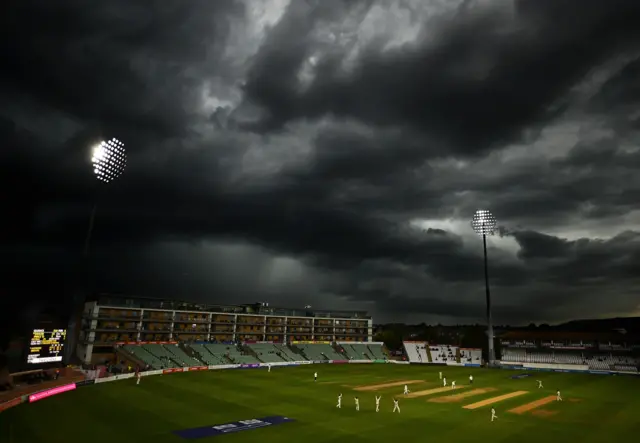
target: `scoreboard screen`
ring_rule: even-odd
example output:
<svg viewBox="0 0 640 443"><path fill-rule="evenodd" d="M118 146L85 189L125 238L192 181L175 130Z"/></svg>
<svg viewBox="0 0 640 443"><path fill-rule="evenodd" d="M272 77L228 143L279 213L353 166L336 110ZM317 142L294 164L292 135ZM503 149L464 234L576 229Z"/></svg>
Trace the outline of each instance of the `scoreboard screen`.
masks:
<svg viewBox="0 0 640 443"><path fill-rule="evenodd" d="M27 364L40 364L57 362L61 362L63 358L63 349L66 336L66 329L55 329L51 331L47 331L43 329L34 329L31 337L27 359Z"/></svg>

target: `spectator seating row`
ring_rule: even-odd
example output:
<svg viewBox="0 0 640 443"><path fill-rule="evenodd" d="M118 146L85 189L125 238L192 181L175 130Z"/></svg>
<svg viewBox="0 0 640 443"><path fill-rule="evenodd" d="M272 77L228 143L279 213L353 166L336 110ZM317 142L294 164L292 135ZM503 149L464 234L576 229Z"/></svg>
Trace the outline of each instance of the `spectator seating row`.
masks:
<svg viewBox="0 0 640 443"><path fill-rule="evenodd" d="M284 344L247 344L245 348L232 344L211 343L193 344L156 344L124 345L121 349L146 365L154 369L162 369L193 366L236 364L277 363L289 361L316 361L357 359L361 360L386 359L382 345L352 344L345 346L345 356L341 355L329 344L303 344L290 347Z"/></svg>
<svg viewBox="0 0 640 443"><path fill-rule="evenodd" d="M246 345L250 350L254 352L259 360L265 363L280 363L288 360L280 356L281 351L276 348L274 344L266 343L257 343L255 344L248 344Z"/></svg>
<svg viewBox="0 0 640 443"><path fill-rule="evenodd" d="M315 361L338 360L343 360L347 357L342 356L336 352L334 348L329 344L300 344L295 346L299 348L306 360Z"/></svg>
<svg viewBox="0 0 640 443"><path fill-rule="evenodd" d="M638 372L638 367L640 363L636 358L628 356L616 356L609 354L604 354L586 355L582 353L554 352L527 351L520 349L503 349L502 354L502 360L506 362L527 363L558 364L588 365L589 369L594 370L601 370L605 371L612 370L634 372Z"/></svg>
<svg viewBox="0 0 640 443"><path fill-rule="evenodd" d="M434 363L438 363L457 362L457 353L458 347L454 346L444 345L429 345L429 350L431 357L431 361Z"/></svg>
<svg viewBox="0 0 640 443"><path fill-rule="evenodd" d="M482 360L482 349L460 349L460 363L475 364L481 364Z"/></svg>
<svg viewBox="0 0 640 443"><path fill-rule="evenodd" d="M409 342L403 342L404 349L409 362L418 363L428 363L429 361L428 351L427 346L429 345L425 342L416 342L413 341Z"/></svg>

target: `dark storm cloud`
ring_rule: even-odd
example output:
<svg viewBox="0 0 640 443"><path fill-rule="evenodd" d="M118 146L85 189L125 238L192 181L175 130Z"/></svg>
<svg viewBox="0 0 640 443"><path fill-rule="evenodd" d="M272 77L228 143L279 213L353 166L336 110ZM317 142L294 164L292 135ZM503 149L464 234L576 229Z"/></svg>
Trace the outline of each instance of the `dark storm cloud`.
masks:
<svg viewBox="0 0 640 443"><path fill-rule="evenodd" d="M543 269L544 273L540 274L540 279L548 279L556 283L566 282L571 284L588 283L598 279L637 280L636 266L640 259L640 234L636 232L624 232L608 240L601 240L584 238L577 240L569 241L538 233L525 231L512 233L521 248L519 255L528 265L534 268Z"/></svg>
<svg viewBox="0 0 640 443"><path fill-rule="evenodd" d="M606 224L635 210L640 197L639 154L621 143L633 137L635 84L633 56L592 95L582 113L621 131L562 143L576 145L563 155L542 153L520 163L499 157L516 140L535 153L543 127L567 117L564 111L573 107L570 91L588 72L638 44L638 3L582 1L579 15L571 1L539 2L512 23L502 15L472 14L434 20L435 38L382 51L383 42L371 44L355 56L355 71L340 71L346 49L318 40L316 30L350 15L361 21L374 2L292 2L280 20L267 30L255 57L233 59L238 37L230 20L249 20L249 8L232 1L157 2L114 2L99 6L70 1L52 4L27 1L0 20L9 36L0 45L8 60L0 96L25 98L11 109L0 102L2 149L2 189L10 189L11 235L3 248L2 263L13 270L12 285L43 284L61 294L73 279L93 201L99 202L93 241L96 281L105 290L172 296L245 302L278 292L297 302L289 283L267 288L255 274L274 257L293 257L306 268L303 284L294 288L317 305L340 298L372 308L379 319L405 319L412 314L477 319L483 316L482 248L479 238L450 221L465 220L482 204L493 209L503 226L498 243L489 245L490 274L496 297L496 314L507 322L564 319L592 303L592 313L603 312L597 294L607 294L618 313L635 308L628 295L634 282L633 268L640 258L637 234L627 232L602 242L571 231L574 221ZM115 132L129 147L128 173L102 193L95 192L86 147ZM243 97L229 106L217 92L208 113L202 110L203 87L214 80L224 84L219 89L230 96L237 82L244 82ZM258 250L236 258L225 248L191 257L203 243L246 242ZM305 90L298 82L299 70L317 48L329 54L317 61L316 77ZM263 118L247 120L244 106L259 105ZM156 246L168 242L183 246L163 249ZM521 137L534 127L534 136Z"/></svg>
<svg viewBox="0 0 640 443"><path fill-rule="evenodd" d="M112 1L98 8L80 1L45 2L34 0L25 0L5 11L0 19L4 35L0 47L3 57L3 82L15 90L25 92L52 106L80 116L86 121L119 129L135 127L141 130L167 135L183 131L190 112L185 109L193 98L186 94L194 84L197 65L207 59L214 61L224 48L228 30L228 17L244 12L241 4L232 0L197 0L188 2L171 0L137 2L125 1ZM183 69L188 63L195 69L191 73Z"/></svg>
<svg viewBox="0 0 640 443"><path fill-rule="evenodd" d="M336 72L316 79L307 92L299 92L294 76L301 66L306 43L289 36L288 41L296 41L295 60L275 66L264 62L255 64L245 90L249 98L267 109L270 121L282 123L301 117L315 117L329 114L355 118L379 125L411 125L429 133L436 140L421 149L424 156L442 155L443 151L432 144L446 142L458 154L473 154L517 137L525 127L539 124L558 114L552 106L594 66L621 49L638 42L640 35L637 25L640 15L640 4L629 0L605 2L591 0L581 2L580 13L576 15L575 2L546 2L536 8L536 14L523 14L516 24L504 22L504 17L490 13L458 19L445 28L434 42L382 53L370 51L360 60L355 71L347 75ZM262 52L268 60L273 47L266 45ZM277 83L278 89L261 87Z"/></svg>

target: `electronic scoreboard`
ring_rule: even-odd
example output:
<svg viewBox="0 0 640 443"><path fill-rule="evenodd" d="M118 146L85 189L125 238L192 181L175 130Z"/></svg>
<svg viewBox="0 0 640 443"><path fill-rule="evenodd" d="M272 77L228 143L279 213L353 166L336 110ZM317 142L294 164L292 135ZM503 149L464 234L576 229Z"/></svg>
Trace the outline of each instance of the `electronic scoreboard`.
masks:
<svg viewBox="0 0 640 443"><path fill-rule="evenodd" d="M47 363L62 362L63 356L63 349L66 337L66 329L54 329L50 332L43 329L34 329L31 337L27 359L27 364L42 364Z"/></svg>

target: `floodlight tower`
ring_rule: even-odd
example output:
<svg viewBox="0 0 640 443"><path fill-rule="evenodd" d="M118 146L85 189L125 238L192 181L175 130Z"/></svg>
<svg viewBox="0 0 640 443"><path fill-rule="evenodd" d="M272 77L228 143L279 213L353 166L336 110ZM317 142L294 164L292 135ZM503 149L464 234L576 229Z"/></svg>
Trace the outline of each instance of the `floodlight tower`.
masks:
<svg viewBox="0 0 640 443"><path fill-rule="evenodd" d="M93 148L91 161L94 175L100 187L106 186L121 176L125 169L127 161L124 145L120 140L113 138L101 142ZM94 202L89 219L89 223L85 238L82 261L83 265L82 276L84 284L81 290L74 298L73 310L68 327L64 356L65 363L69 362L76 348L79 333L77 329L77 321L82 314L86 297L86 292L90 291L90 266L89 262L91 242L97 208L97 202L94 196Z"/></svg>
<svg viewBox="0 0 640 443"><path fill-rule="evenodd" d="M492 366L495 360L494 341L494 337L492 321L490 287L489 283L486 238L489 235L493 235L496 227L496 220L489 210L477 210L472 218L471 225L473 229L477 234L482 236L483 241L484 263L484 270L486 297L487 334L488 336L488 357L489 365Z"/></svg>

